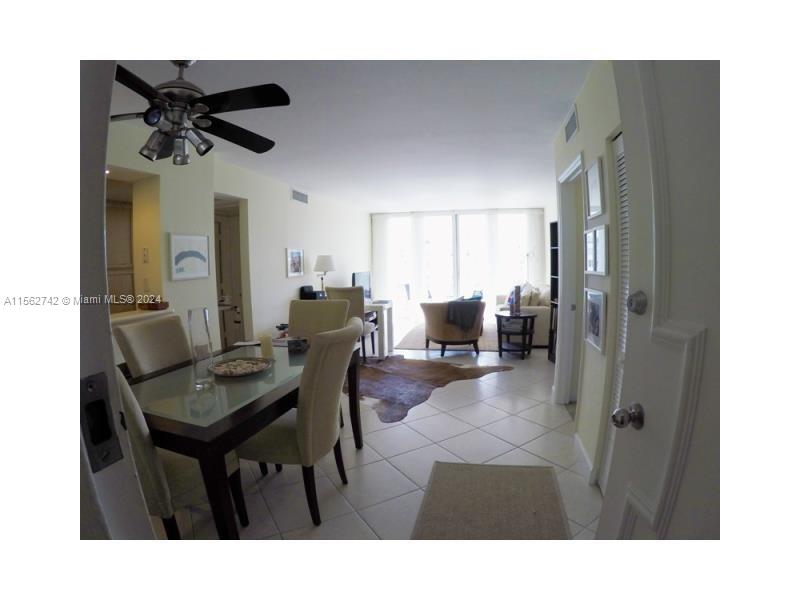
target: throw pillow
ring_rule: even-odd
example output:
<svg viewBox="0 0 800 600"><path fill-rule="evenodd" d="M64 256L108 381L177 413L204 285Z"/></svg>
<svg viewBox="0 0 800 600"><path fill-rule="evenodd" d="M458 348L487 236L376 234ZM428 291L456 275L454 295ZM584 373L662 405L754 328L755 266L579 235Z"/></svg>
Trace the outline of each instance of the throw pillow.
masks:
<svg viewBox="0 0 800 600"><path fill-rule="evenodd" d="M546 306L550 304L551 296L551 291L550 287L545 287L542 291L539 300L539 305Z"/></svg>

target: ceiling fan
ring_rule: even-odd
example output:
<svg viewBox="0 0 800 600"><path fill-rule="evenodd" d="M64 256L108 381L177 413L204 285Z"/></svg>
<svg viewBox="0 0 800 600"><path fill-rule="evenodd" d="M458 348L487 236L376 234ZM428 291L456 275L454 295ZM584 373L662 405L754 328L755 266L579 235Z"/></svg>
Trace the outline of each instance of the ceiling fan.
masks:
<svg viewBox="0 0 800 600"><path fill-rule="evenodd" d="M224 139L259 154L266 152L276 145L274 141L213 116L219 113L258 108L290 105L290 97L278 84L265 84L207 95L198 86L183 78L183 71L197 61L191 60L172 60L173 64L179 69L177 78L160 84L153 87L121 65L117 64L115 80L146 99L150 106L143 112L121 114L111 116L112 122L142 118L147 125L156 128L138 153L152 161L172 156L174 165L190 164L189 143L193 145L200 156L205 155L215 144L203 134L210 134Z"/></svg>

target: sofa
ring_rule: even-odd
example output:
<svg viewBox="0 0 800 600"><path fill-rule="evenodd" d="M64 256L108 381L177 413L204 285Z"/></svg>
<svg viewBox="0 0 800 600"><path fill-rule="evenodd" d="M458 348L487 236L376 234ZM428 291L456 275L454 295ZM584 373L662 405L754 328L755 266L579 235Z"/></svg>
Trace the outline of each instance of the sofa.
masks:
<svg viewBox="0 0 800 600"><path fill-rule="evenodd" d="M426 349L428 348L431 340L441 345L441 357L445 352L448 345L472 345L475 352L479 354L478 340L482 332L483 316L485 309L485 302L471 301L477 305L474 315L474 321L465 328L460 327L448 321L448 314L449 302L424 302L420 304L425 318Z"/></svg>
<svg viewBox="0 0 800 600"><path fill-rule="evenodd" d="M527 314L536 314L534 325L534 347L548 347L549 339L550 313L550 286L544 286L538 287L526 282L522 287L521 292L520 312ZM507 310L511 307L508 302L509 295L497 295L497 310Z"/></svg>

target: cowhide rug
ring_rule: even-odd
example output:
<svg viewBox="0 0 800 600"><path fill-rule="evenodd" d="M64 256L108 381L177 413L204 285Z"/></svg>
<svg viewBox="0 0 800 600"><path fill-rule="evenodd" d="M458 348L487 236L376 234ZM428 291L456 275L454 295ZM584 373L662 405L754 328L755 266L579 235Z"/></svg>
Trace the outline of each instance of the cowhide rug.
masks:
<svg viewBox="0 0 800 600"><path fill-rule="evenodd" d="M465 366L437 361L406 359L401 355L395 355L384 360L368 359L368 363L360 365L360 380L359 387L360 395L379 400L372 405L381 421L385 423L399 422L406 417L410 409L428 400L434 389L444 386L453 381L478 378L489 373L511 370L512 366L495 366L477 367Z"/></svg>

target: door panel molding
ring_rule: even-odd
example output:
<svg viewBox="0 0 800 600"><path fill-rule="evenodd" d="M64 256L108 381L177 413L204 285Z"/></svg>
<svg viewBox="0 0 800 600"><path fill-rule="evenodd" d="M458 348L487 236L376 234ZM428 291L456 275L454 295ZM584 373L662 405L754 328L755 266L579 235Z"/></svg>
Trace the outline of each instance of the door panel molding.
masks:
<svg viewBox="0 0 800 600"><path fill-rule="evenodd" d="M620 539L631 539L638 519L643 519L660 540L666 537L683 477L696 416L704 359L707 326L701 324L680 321L670 318L670 275L671 255L670 232L670 192L668 182L668 169L661 111L653 64L650 60L635 63L635 77L641 102L644 131L649 152L648 161L653 210L654 264L652 285L653 293L650 340L673 349L681 355L681 367L677 389L679 394L677 419L670 437L671 441L670 455L655 498L650 497L629 483L626 487L623 512L617 536Z"/></svg>

